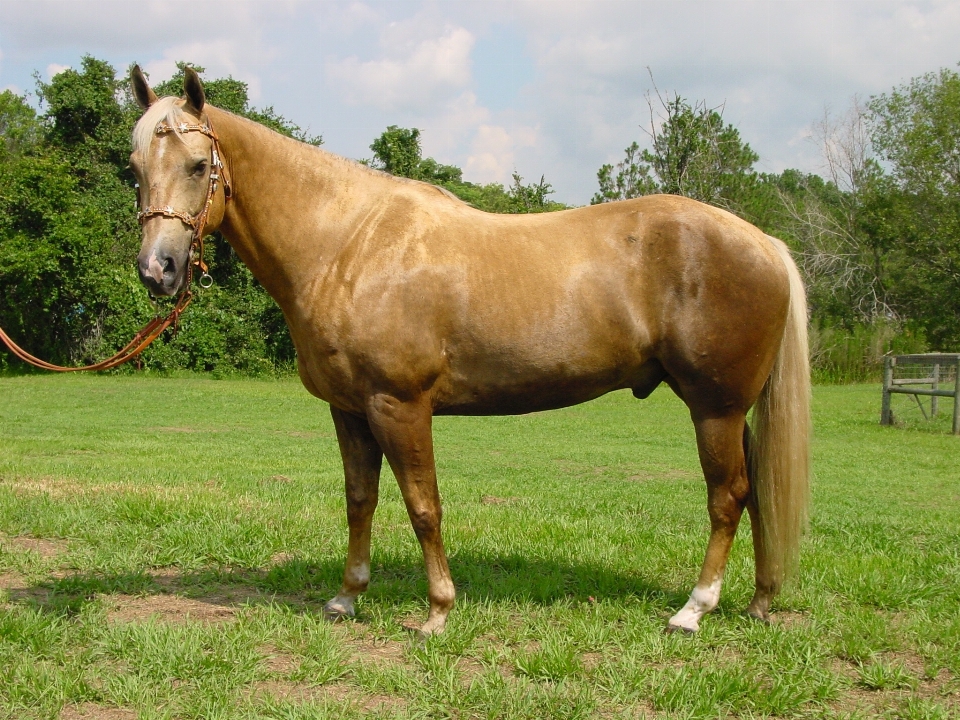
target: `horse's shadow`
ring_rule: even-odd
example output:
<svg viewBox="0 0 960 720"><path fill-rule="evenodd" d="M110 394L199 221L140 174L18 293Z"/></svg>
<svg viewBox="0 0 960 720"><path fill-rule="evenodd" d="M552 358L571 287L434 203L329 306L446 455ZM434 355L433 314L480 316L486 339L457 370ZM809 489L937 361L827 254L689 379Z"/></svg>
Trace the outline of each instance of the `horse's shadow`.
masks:
<svg viewBox="0 0 960 720"><path fill-rule="evenodd" d="M249 605L279 605L297 612L320 614L324 602L338 592L344 566L339 558L310 559L288 558L267 567L212 567L185 571L174 567L123 572L67 571L7 588L9 602L60 615L74 615L99 598L175 596L234 610ZM550 559L518 556L459 553L449 559L460 601L549 606L614 598L628 598L663 609L680 607L687 598L684 590L667 587L634 574L590 563L562 563ZM371 585L364 602L393 608L421 603L426 610L427 585L422 565L406 558L384 557L374 560ZM358 621L365 620L362 609Z"/></svg>

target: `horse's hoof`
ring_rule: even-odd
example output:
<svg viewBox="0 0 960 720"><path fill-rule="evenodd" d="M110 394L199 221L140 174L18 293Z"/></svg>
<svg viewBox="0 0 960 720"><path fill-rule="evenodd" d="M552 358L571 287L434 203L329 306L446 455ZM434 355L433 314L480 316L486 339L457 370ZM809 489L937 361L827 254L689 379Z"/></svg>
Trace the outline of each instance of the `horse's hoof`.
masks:
<svg viewBox="0 0 960 720"><path fill-rule="evenodd" d="M697 631L697 630L677 625L672 624L668 624L665 629L665 634L673 634L678 632L682 634L689 635L694 635Z"/></svg>
<svg viewBox="0 0 960 720"><path fill-rule="evenodd" d="M329 622L337 622L348 619L353 618L355 614L352 607L345 607L337 604L332 600L325 604L322 611L323 619Z"/></svg>
<svg viewBox="0 0 960 720"><path fill-rule="evenodd" d="M768 613L761 613L760 611L752 610L748 610L747 613L749 617L762 623L766 625L771 625L771 619Z"/></svg>

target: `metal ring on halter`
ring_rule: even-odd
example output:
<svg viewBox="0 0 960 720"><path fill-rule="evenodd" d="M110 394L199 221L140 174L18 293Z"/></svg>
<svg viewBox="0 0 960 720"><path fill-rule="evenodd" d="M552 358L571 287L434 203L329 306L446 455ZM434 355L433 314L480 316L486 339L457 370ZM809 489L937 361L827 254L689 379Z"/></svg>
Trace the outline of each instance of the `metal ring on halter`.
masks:
<svg viewBox="0 0 960 720"><path fill-rule="evenodd" d="M201 288L207 289L213 285L214 281L211 275L204 271L198 281Z"/></svg>

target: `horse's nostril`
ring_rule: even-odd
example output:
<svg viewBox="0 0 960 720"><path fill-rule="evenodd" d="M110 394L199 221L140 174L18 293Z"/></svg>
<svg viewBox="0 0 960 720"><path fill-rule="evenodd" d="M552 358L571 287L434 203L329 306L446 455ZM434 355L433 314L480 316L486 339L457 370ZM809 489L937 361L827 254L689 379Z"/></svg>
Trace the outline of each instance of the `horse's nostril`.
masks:
<svg viewBox="0 0 960 720"><path fill-rule="evenodd" d="M166 257L163 262L163 271L164 275L175 274L176 266L175 262L172 257Z"/></svg>

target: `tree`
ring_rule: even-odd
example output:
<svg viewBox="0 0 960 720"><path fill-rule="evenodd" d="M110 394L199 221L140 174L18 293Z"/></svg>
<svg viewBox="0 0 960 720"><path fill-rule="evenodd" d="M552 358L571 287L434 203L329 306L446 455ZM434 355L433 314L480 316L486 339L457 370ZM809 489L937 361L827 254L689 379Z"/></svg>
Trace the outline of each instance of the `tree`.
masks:
<svg viewBox="0 0 960 720"><path fill-rule="evenodd" d="M888 294L889 246L877 225L876 211L887 201L889 189L881 168L873 156L865 105L855 96L847 111L838 116L826 110L822 119L813 125L813 138L821 151L826 178L798 173L798 184L790 190L781 189L780 196L785 217L784 225L798 252L814 313L822 319L838 320L848 327L858 323L896 321L901 319Z"/></svg>
<svg viewBox="0 0 960 720"><path fill-rule="evenodd" d="M26 101L24 97L16 95L12 91L6 90L0 93L0 156L19 156L34 146L40 135L40 124L35 111Z"/></svg>
<svg viewBox="0 0 960 720"><path fill-rule="evenodd" d="M890 177L882 203L874 207L872 217L878 240L889 246L895 259L891 271L891 296L905 314L922 322L931 342L943 348L960 348L960 74L950 68L923 75L870 100L868 118L873 146L890 169Z"/></svg>
<svg viewBox="0 0 960 720"><path fill-rule="evenodd" d="M655 110L653 97L648 94L647 99L650 116L649 128L644 130L650 139L650 148L641 150L636 141L625 150L625 159L616 166L603 165L598 172L599 191L592 200L592 204L631 198L653 193L676 194L737 210L757 179L752 167L759 157L742 139L734 126L723 121L722 108L709 108L703 100L693 104L678 95L665 98L657 90L656 97L661 109Z"/></svg>
<svg viewBox="0 0 960 720"><path fill-rule="evenodd" d="M464 181L460 167L442 164L431 158L422 158L421 131L416 128L409 129L391 125L369 146L375 157L365 162L372 167L394 175L427 182L442 187L473 206L488 212L513 214L543 212L564 209L565 205L548 200L547 196L553 193L552 187L542 175L539 183L525 185L521 176L517 172L513 173L513 185L508 189L498 183L479 185Z"/></svg>

